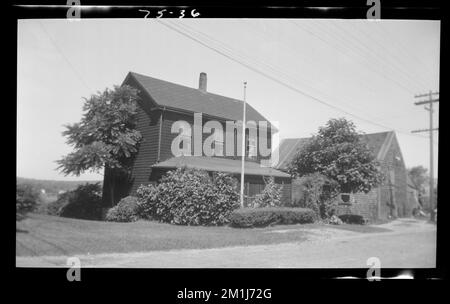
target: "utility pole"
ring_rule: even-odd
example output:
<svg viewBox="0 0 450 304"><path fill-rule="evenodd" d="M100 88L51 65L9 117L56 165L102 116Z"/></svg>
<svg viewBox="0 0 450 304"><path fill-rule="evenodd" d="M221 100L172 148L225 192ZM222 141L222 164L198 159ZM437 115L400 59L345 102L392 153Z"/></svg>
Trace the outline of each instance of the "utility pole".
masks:
<svg viewBox="0 0 450 304"><path fill-rule="evenodd" d="M429 93L425 94L416 95L415 98L419 98L428 97L428 100L418 101L420 102L415 102L415 105L423 105L428 105L428 108L425 106L425 108L429 113L429 129L414 130L412 133L429 132L430 144L430 175L429 186L430 192L429 196L431 212L430 220L435 223L435 215L433 203L434 201L434 169L433 132L438 130L438 128L433 128L433 105L435 102L439 102L439 98L433 99L433 96L439 95L439 92L432 92L430 89Z"/></svg>
<svg viewBox="0 0 450 304"><path fill-rule="evenodd" d="M246 125L246 90L247 82L244 82L244 86L243 111L242 132L242 149L241 174L241 180L240 195L240 199L241 207L244 207L244 176L245 162L246 142L245 138L246 132L245 133Z"/></svg>

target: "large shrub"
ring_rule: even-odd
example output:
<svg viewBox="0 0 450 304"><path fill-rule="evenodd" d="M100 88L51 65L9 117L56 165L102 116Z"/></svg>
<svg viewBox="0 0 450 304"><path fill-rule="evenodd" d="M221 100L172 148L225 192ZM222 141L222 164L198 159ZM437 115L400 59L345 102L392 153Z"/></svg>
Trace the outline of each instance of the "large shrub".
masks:
<svg viewBox="0 0 450 304"><path fill-rule="evenodd" d="M264 179L265 185L264 189L261 193L256 195L255 199L249 204L249 207L259 208L266 207L271 207L280 206L281 202L281 185L276 184L274 177L269 177L268 179Z"/></svg>
<svg viewBox="0 0 450 304"><path fill-rule="evenodd" d="M106 221L123 222L130 222L138 220L138 210L139 206L137 197L132 196L128 196L122 199L121 199L119 203L115 206L109 209L106 215Z"/></svg>
<svg viewBox="0 0 450 304"><path fill-rule="evenodd" d="M137 212L139 217L143 219L153 219L157 209L158 209L158 186L151 184L146 185L142 185L137 189L138 207Z"/></svg>
<svg viewBox="0 0 450 304"><path fill-rule="evenodd" d="M232 177L223 173L217 173L212 177L205 171L193 169L178 168L177 170L170 171L162 177L158 185L141 186L137 192L140 200L139 206L139 212L143 217L152 218L164 222L185 225L221 225L227 223L230 213L239 206L238 200L239 196L237 189L237 181Z"/></svg>
<svg viewBox="0 0 450 304"><path fill-rule="evenodd" d="M102 191L101 187L99 183L91 184L87 183L79 186L74 190L66 193L62 198L61 207L58 211L58 215L64 217L84 219L97 220L101 219L102 211L102 199L101 195Z"/></svg>
<svg viewBox="0 0 450 304"><path fill-rule="evenodd" d="M316 213L310 209L302 208L295 208L279 207L277 208L243 208L235 211L231 214L230 221L230 226L239 228L262 227L278 224L300 224L313 223L316 219Z"/></svg>
<svg viewBox="0 0 450 304"><path fill-rule="evenodd" d="M32 186L28 184L18 184L16 187L16 219L22 219L25 214L34 210L35 210L39 200L39 192Z"/></svg>
<svg viewBox="0 0 450 304"><path fill-rule="evenodd" d="M214 188L217 192L218 198L219 198L218 205L223 205L227 207L231 201L233 206L234 207L238 207L238 202L240 198L238 191L238 182L235 178L230 175L223 173L215 173L212 181ZM228 208L227 211L228 213Z"/></svg>
<svg viewBox="0 0 450 304"><path fill-rule="evenodd" d="M296 203L299 207L312 209L316 214L316 215L322 219L326 219L333 215L337 202L335 198L338 193L338 184L334 181L321 174L315 173L314 174L306 175L298 179L302 194L300 198Z"/></svg>

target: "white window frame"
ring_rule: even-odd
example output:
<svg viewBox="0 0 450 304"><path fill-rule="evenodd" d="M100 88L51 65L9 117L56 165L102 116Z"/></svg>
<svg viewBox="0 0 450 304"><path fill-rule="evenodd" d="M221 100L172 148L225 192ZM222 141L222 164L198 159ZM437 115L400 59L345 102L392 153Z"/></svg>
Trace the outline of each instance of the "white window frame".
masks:
<svg viewBox="0 0 450 304"><path fill-rule="evenodd" d="M257 143L258 143L257 139L253 138L255 139L249 139L248 146L248 157L252 159L256 159L257 157Z"/></svg>
<svg viewBox="0 0 450 304"><path fill-rule="evenodd" d="M185 154L183 150L182 155L183 156L191 156L192 154L192 148L193 144L192 137L192 128L183 128L181 133L180 136L185 139L190 140L187 142L191 143L188 145L188 147L190 151Z"/></svg>
<svg viewBox="0 0 450 304"><path fill-rule="evenodd" d="M217 156L223 156L225 152L224 147L225 149L224 142L224 137L223 133L222 136L217 132L215 130L214 135L214 140L213 144L214 150L214 155ZM217 148L220 147L221 147L221 149Z"/></svg>

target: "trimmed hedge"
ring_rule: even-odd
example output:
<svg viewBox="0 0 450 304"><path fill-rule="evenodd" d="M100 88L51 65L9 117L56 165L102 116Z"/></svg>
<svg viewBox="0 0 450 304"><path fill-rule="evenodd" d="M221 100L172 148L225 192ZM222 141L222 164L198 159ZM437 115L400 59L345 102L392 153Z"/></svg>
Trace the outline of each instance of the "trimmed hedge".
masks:
<svg viewBox="0 0 450 304"><path fill-rule="evenodd" d="M132 196L128 196L122 199L121 199L119 203L115 206L109 209L105 217L106 221L123 222L132 222L138 220L139 216L138 215L139 206L138 202L138 198Z"/></svg>
<svg viewBox="0 0 450 304"><path fill-rule="evenodd" d="M300 224L313 223L316 219L316 215L314 211L310 209L304 208L271 207L266 208L243 208L235 211L231 214L230 221L230 226L239 228L262 227L279 224Z"/></svg>
<svg viewBox="0 0 450 304"><path fill-rule="evenodd" d="M363 216L354 214L346 214L338 216L344 223L351 224L358 224L362 225L366 224L367 221Z"/></svg>

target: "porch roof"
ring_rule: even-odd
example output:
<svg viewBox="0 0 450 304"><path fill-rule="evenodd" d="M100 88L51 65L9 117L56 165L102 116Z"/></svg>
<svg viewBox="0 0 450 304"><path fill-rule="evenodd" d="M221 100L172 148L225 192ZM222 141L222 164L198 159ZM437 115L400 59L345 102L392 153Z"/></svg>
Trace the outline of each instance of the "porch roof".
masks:
<svg viewBox="0 0 450 304"><path fill-rule="evenodd" d="M153 165L152 168L176 168L180 167L193 168L209 171L214 171L235 174L241 174L241 160L237 160L217 157L195 156L181 156L179 157L174 157ZM290 175L281 171L268 167L264 167L255 162L246 161L244 171L245 175L269 176L285 178L290 178Z"/></svg>

